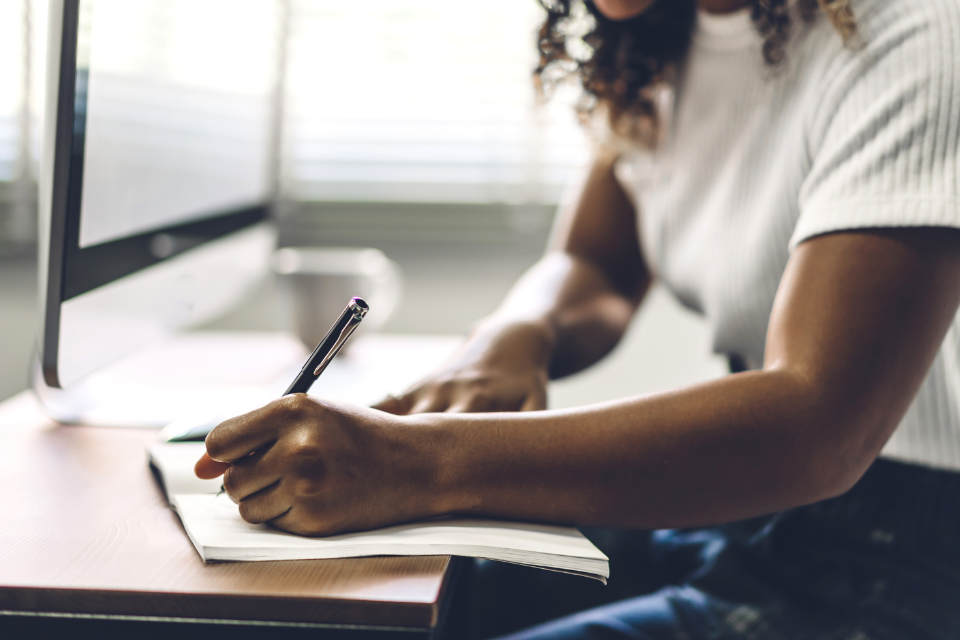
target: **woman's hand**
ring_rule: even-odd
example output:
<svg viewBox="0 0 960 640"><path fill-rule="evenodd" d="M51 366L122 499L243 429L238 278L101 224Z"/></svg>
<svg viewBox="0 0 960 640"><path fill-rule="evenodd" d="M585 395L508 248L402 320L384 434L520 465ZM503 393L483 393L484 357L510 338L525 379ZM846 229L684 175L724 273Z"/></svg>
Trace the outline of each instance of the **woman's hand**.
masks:
<svg viewBox="0 0 960 640"><path fill-rule="evenodd" d="M430 499L436 468L428 449L429 429L402 424L399 418L368 409L317 401L303 394L292 394L244 415L224 421L206 437L207 452L196 465L196 474L207 479L223 473L223 485L230 498L239 505L241 516L249 523L268 523L280 529L302 535L329 535L347 531L364 530L435 515L439 512Z"/></svg>
<svg viewBox="0 0 960 640"><path fill-rule="evenodd" d="M522 277L493 315L475 329L455 356L441 369L397 398L387 397L374 407L398 415L434 412L499 412L532 411L546 408L548 380L581 371L607 354L619 341L652 280L639 248L636 210L614 175L615 156L604 153L596 157L577 194L560 209L548 253Z"/></svg>
<svg viewBox="0 0 960 640"><path fill-rule="evenodd" d="M429 412L492 412L541 410L546 408L550 344L544 329L535 324L517 322L494 328L480 326L447 364L436 373L414 386L399 397L390 396L373 406L377 409L399 415Z"/></svg>

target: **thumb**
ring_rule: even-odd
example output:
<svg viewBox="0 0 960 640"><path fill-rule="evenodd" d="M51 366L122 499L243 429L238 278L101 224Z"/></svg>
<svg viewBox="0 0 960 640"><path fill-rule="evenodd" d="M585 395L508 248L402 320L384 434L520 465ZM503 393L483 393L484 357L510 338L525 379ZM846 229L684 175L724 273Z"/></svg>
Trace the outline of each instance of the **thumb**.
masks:
<svg viewBox="0 0 960 640"><path fill-rule="evenodd" d="M231 466L230 463L215 461L205 451L196 464L194 470L197 477L203 479L212 479L221 475Z"/></svg>

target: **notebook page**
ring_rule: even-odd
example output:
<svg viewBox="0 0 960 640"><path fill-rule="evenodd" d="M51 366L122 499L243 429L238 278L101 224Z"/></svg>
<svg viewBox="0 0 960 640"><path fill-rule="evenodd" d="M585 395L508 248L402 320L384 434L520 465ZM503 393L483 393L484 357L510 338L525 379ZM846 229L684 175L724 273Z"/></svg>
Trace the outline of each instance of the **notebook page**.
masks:
<svg viewBox="0 0 960 640"><path fill-rule="evenodd" d="M201 495L175 495L172 500L188 534L204 560L265 560L333 558L378 555L457 555L479 557L578 572L604 580L609 574L607 557L575 528L477 519L442 519L320 538L305 537L282 532L265 525L252 525L241 519L236 505L225 496Z"/></svg>
<svg viewBox="0 0 960 640"><path fill-rule="evenodd" d="M178 494L216 494L220 489L222 479L202 480L194 474L194 466L205 451L205 444L201 442L186 442L184 443L155 443L149 446L147 450L149 462L159 469L168 498Z"/></svg>

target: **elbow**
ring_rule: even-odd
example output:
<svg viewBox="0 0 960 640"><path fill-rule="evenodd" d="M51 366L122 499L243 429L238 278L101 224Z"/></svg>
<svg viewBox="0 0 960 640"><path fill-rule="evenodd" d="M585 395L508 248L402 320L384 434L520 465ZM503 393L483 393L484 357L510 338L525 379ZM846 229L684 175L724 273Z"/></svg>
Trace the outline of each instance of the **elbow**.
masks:
<svg viewBox="0 0 960 640"><path fill-rule="evenodd" d="M802 483L807 489L802 503L808 504L838 497L846 493L856 485L876 459L884 443L893 429L887 422L865 417L856 417L844 420L835 419L822 423L824 428L805 466Z"/></svg>
<svg viewBox="0 0 960 640"><path fill-rule="evenodd" d="M839 465L832 469L821 471L808 485L811 490L802 503L809 504L835 498L847 493L860 479L869 465L851 464Z"/></svg>
<svg viewBox="0 0 960 640"><path fill-rule="evenodd" d="M822 380L815 376L802 376L794 374L789 377L794 386L793 402L788 402L792 419L786 421L793 435L781 443L784 461L791 460L794 464L784 464L782 468L788 474L783 478L794 487L784 493L793 495L788 501L795 505L808 504L837 497L849 491L861 478L876 459L887 440L898 424L905 409L879 401L875 395L857 393L856 389Z"/></svg>

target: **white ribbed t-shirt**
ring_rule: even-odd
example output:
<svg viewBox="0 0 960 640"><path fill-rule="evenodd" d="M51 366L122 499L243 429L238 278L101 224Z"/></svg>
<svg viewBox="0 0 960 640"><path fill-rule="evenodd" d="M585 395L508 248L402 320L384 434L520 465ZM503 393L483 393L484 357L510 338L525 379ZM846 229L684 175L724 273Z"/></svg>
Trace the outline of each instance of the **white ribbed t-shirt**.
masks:
<svg viewBox="0 0 960 640"><path fill-rule="evenodd" d="M763 63L760 38L745 11L722 16L700 13L689 56L679 77L664 143L654 152L634 151L620 158L616 174L637 205L641 243L646 259L657 278L687 306L706 315L712 326L714 351L741 356L750 368L762 368L767 327L776 292L793 247L824 232L874 227L923 226L960 227L960 0L853 0L862 46L847 49L826 18L795 28L784 67L774 70ZM960 471L960 316L953 323L916 398L883 451L883 456Z"/></svg>

